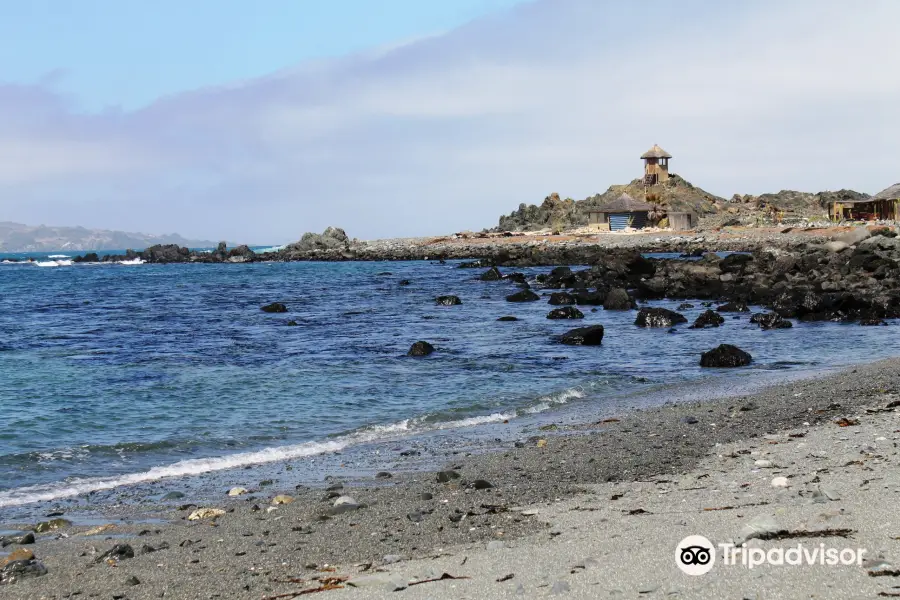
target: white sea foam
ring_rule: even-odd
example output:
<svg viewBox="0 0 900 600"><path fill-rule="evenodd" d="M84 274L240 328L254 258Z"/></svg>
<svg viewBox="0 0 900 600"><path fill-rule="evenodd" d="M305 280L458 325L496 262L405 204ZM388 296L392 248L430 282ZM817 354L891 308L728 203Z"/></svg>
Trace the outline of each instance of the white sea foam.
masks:
<svg viewBox="0 0 900 600"><path fill-rule="evenodd" d="M71 258L67 255L57 254L53 255L48 255L48 258L53 259L62 259Z"/></svg>
<svg viewBox="0 0 900 600"><path fill-rule="evenodd" d="M260 254L258 253L262 253L277 252L286 248L286 245L281 245L279 246L275 246L264 248L255 249L254 252Z"/></svg>
<svg viewBox="0 0 900 600"><path fill-rule="evenodd" d="M49 267L72 266L72 260L50 260L48 261L36 261L34 264L39 267Z"/></svg>
<svg viewBox="0 0 900 600"><path fill-rule="evenodd" d="M138 257L133 259L127 260L129 259L118 261L118 264L125 265L139 265L144 264L144 261L140 258Z"/></svg>

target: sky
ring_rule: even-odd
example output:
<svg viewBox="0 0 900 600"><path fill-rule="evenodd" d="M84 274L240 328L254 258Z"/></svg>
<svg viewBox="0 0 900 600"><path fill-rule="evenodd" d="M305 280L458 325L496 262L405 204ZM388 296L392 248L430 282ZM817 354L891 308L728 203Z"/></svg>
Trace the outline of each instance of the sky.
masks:
<svg viewBox="0 0 900 600"><path fill-rule="evenodd" d="M672 154L671 170L716 195L851 188L872 194L900 180L900 76L900 39L893 30L900 19L900 1L872 0L857 5L839 0L759 0L737 4L703 0L628 2L601 0L379 0L269 0L259 3L231 0L159 0L149 3L90 0L0 0L0 220L52 225L74 225L266 244L287 242L334 224L360 239L438 234L487 227L522 203L539 203L552 192L579 200L642 175L640 155L656 142Z"/></svg>

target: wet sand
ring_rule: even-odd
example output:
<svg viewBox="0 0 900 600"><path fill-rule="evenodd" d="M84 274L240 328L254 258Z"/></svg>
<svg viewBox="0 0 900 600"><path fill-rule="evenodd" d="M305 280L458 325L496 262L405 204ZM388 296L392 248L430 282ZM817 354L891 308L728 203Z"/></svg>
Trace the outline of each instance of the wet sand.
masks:
<svg viewBox="0 0 900 600"><path fill-rule="evenodd" d="M718 540L733 539L752 518L770 516L786 529L849 528L853 537L812 541L865 547L900 564L900 518L894 516L900 495L897 466L898 408L869 414L899 399L900 360L894 359L850 369L838 374L771 387L749 396L676 404L623 413L604 421L548 427L532 438L502 444L502 450L463 458L445 466L460 476L419 472L345 483L341 490L261 488L253 469L242 470L248 494L205 506L228 511L216 518L187 521L196 506L160 514L139 506L105 507L105 512L130 518L163 517L167 522L121 523L86 535L92 527L70 527L38 535L37 543L30 546L49 574L0 587L3 598L266 598L334 584L346 587L320 592L326 597L379 597L411 582L447 574L472 578L422 583L399 592L410 597L437 598L540 597L554 593L571 597L663 597L674 591L681 597L797 597L794 592L825 598L876 597L877 592L900 592L900 577L868 575L865 568L803 567L802 572L722 568L702 577L687 577L674 567L674 545L690 532ZM327 515L340 494L350 494L362 507L337 514ZM136 556L114 561L97 559L116 544L128 544ZM840 500L812 502L817 484L833 488ZM329 577L348 578L366 587L351 589ZM272 499L279 494L291 495L293 502L273 507ZM771 479L786 476L790 487L772 488ZM860 423L846 428L835 423L844 417ZM772 466L757 466L756 460L771 461Z"/></svg>

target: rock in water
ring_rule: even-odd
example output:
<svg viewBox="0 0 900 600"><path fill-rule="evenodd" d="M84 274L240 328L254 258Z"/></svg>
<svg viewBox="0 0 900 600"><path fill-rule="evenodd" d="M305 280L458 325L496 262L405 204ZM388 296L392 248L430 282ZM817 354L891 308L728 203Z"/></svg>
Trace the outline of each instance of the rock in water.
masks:
<svg viewBox="0 0 900 600"><path fill-rule="evenodd" d="M550 296L548 303L552 305L572 305L576 304L576 298L568 292L553 292Z"/></svg>
<svg viewBox="0 0 900 600"><path fill-rule="evenodd" d="M39 577L47 574L47 569L40 561L33 560L19 560L10 562L0 570L0 584L14 584L25 579Z"/></svg>
<svg viewBox="0 0 900 600"><path fill-rule="evenodd" d="M594 325L592 326L577 328L569 331L559 337L559 342L563 344L572 345L601 345L604 333L604 327L601 325Z"/></svg>
<svg viewBox="0 0 900 600"><path fill-rule="evenodd" d="M699 329L713 327L718 327L725 322L724 318L716 312L711 310L707 310L702 314L701 314L689 328L692 329Z"/></svg>
<svg viewBox="0 0 900 600"><path fill-rule="evenodd" d="M627 291L621 288L614 288L608 293L603 304L604 310L631 310L634 305L633 301L627 292Z"/></svg>
<svg viewBox="0 0 900 600"><path fill-rule="evenodd" d="M790 321L786 320L778 314L773 312L774 313L760 313L754 314L749 321L754 324L758 324L762 330L774 329L791 328L792 324Z"/></svg>
<svg viewBox="0 0 900 600"><path fill-rule="evenodd" d="M539 300L540 298L537 294L527 289L507 296L506 300L510 302L530 302Z"/></svg>
<svg viewBox="0 0 900 600"><path fill-rule="evenodd" d="M686 323L687 319L679 313L663 308L642 308L638 314L635 323L637 326L650 328L663 327L667 328L680 323Z"/></svg>
<svg viewBox="0 0 900 600"><path fill-rule="evenodd" d="M700 367L721 368L728 368L739 367L749 365L752 361L752 356L748 353L735 346L727 344L722 344L716 348L702 354L700 362Z"/></svg>
<svg viewBox="0 0 900 600"><path fill-rule="evenodd" d="M479 279L483 281L497 281L503 278L502 274L497 267L491 267L489 270L479 276Z"/></svg>
<svg viewBox="0 0 900 600"><path fill-rule="evenodd" d="M746 303L742 302L729 302L724 304L717 307L717 312L749 312L749 308Z"/></svg>
<svg viewBox="0 0 900 600"><path fill-rule="evenodd" d="M419 357L423 356L427 356L433 353L436 349L431 344L425 341L418 341L413 343L408 352L407 356Z"/></svg>
<svg viewBox="0 0 900 600"><path fill-rule="evenodd" d="M497 319L497 321L504 322L509 322L516 321L520 320L517 317L513 316L502 316Z"/></svg>
<svg viewBox="0 0 900 600"><path fill-rule="evenodd" d="M580 319L584 318L584 314L579 310L572 306L567 306L555 309L554 309L549 312L547 316L548 319Z"/></svg>
<svg viewBox="0 0 900 600"><path fill-rule="evenodd" d="M29 532L22 535L16 536L0 537L0 546L5 547L12 544L22 545L33 544L35 543L35 537L33 533Z"/></svg>
<svg viewBox="0 0 900 600"><path fill-rule="evenodd" d="M269 313L284 313L289 312L285 304L279 302L275 302L261 307L261 311Z"/></svg>
<svg viewBox="0 0 900 600"><path fill-rule="evenodd" d="M440 296L435 299L435 301L438 305L445 306L453 306L462 304L460 298L454 295L447 295L443 296Z"/></svg>

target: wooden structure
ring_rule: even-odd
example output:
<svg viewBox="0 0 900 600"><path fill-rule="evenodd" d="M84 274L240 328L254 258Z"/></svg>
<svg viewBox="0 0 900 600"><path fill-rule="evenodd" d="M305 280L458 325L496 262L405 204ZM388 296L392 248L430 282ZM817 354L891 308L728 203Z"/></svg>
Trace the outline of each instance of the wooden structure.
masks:
<svg viewBox="0 0 900 600"><path fill-rule="evenodd" d="M647 187L669 180L668 162L673 156L665 151L659 145L655 145L641 156L645 163L644 180L643 178L644 186Z"/></svg>
<svg viewBox="0 0 900 600"><path fill-rule="evenodd" d="M832 221L850 220L855 221L890 220L898 220L900 216L900 182L867 199L859 200L843 200L831 202L829 206L829 215Z"/></svg>
<svg viewBox="0 0 900 600"><path fill-rule="evenodd" d="M668 212L667 216L669 224L669 228L673 230L691 230L696 228L698 223L698 219L696 214L692 212Z"/></svg>
<svg viewBox="0 0 900 600"><path fill-rule="evenodd" d="M641 229L647 225L650 211L655 211L658 207L635 199L624 192L620 197L606 204L588 211L590 227L599 230L617 231L630 227L636 229Z"/></svg>

